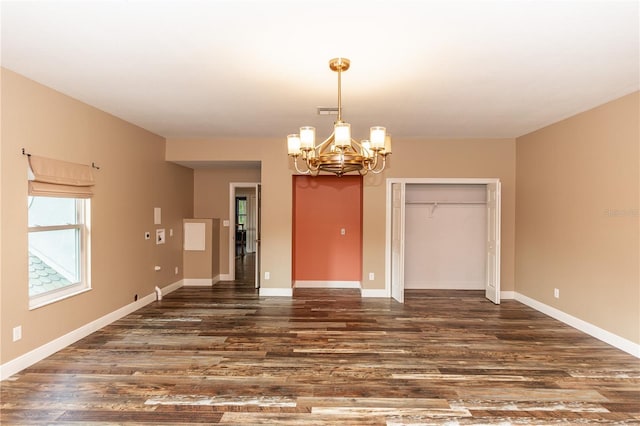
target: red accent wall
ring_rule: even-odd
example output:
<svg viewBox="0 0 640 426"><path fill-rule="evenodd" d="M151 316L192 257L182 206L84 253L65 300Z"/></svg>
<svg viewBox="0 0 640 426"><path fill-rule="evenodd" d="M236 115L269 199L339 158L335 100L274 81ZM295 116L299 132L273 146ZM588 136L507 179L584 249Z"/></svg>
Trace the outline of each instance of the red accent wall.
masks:
<svg viewBox="0 0 640 426"><path fill-rule="evenodd" d="M330 281L361 281L362 275L362 192L363 181L361 176L320 176L314 177L293 175L293 280ZM345 235L341 235L341 228L346 230Z"/></svg>

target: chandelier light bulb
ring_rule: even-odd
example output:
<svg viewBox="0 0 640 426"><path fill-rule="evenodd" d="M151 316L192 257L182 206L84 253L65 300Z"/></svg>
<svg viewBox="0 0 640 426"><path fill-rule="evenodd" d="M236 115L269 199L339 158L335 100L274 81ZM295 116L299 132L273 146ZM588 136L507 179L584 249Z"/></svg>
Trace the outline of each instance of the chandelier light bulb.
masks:
<svg viewBox="0 0 640 426"><path fill-rule="evenodd" d="M385 154L390 154L392 153L391 142L391 136L388 134L386 134L385 139L384 146L384 150Z"/></svg>
<svg viewBox="0 0 640 426"><path fill-rule="evenodd" d="M351 145L351 137L350 124L348 123L340 122L335 124L335 145L338 147L345 147Z"/></svg>
<svg viewBox="0 0 640 426"><path fill-rule="evenodd" d="M298 134L291 134L287 136L288 148L288 154L291 155L298 155L302 152L300 151L301 143L300 138Z"/></svg>
<svg viewBox="0 0 640 426"><path fill-rule="evenodd" d="M371 144L373 149L383 149L384 147L386 132L386 127L375 126L370 128L370 138Z"/></svg>
<svg viewBox="0 0 640 426"><path fill-rule="evenodd" d="M305 126L300 128L300 140L301 146L299 147L303 150L309 150L314 148L315 144L315 128L310 126Z"/></svg>
<svg viewBox="0 0 640 426"><path fill-rule="evenodd" d="M373 152L371 149L371 144L369 140L362 140L361 143L361 145L363 149L363 155L367 158L372 158L373 156Z"/></svg>

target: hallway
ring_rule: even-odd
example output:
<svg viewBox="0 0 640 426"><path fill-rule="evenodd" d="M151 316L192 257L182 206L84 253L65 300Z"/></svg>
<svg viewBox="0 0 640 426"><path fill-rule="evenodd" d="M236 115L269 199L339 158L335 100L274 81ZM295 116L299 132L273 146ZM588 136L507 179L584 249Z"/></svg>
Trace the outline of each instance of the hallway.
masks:
<svg viewBox="0 0 640 426"><path fill-rule="evenodd" d="M256 253L248 253L243 255L237 255L235 258L235 285L244 288L251 288L255 287L255 269Z"/></svg>

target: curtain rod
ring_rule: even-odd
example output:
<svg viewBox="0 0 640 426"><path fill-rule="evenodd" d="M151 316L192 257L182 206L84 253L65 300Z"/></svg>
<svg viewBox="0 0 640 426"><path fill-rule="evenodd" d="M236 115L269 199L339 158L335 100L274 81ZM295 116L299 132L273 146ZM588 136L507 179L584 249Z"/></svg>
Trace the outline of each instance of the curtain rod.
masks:
<svg viewBox="0 0 640 426"><path fill-rule="evenodd" d="M94 162L92 162L91 165L91 167L97 170L99 170L102 168L99 166ZM28 157L31 157L31 154L26 151L25 148L22 148L22 155L24 155Z"/></svg>

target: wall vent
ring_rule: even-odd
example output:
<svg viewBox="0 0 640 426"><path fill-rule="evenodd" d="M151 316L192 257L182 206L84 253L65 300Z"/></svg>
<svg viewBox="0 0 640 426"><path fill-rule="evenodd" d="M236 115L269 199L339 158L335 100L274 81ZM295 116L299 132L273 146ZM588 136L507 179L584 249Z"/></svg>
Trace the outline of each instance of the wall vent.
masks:
<svg viewBox="0 0 640 426"><path fill-rule="evenodd" d="M320 115L338 115L338 107L317 107L317 114Z"/></svg>

